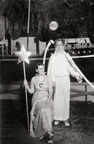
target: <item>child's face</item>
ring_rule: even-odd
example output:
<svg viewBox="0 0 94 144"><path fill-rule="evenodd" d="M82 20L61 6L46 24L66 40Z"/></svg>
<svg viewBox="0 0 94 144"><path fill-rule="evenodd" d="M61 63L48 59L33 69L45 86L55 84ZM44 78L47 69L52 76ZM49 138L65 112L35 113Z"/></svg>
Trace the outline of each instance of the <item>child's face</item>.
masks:
<svg viewBox="0 0 94 144"><path fill-rule="evenodd" d="M63 41L57 41L55 47L55 51L58 52L64 51L64 46L62 42Z"/></svg>
<svg viewBox="0 0 94 144"><path fill-rule="evenodd" d="M37 70L35 71L37 71L39 75L44 75L45 71L44 73L44 66L43 65L39 65Z"/></svg>

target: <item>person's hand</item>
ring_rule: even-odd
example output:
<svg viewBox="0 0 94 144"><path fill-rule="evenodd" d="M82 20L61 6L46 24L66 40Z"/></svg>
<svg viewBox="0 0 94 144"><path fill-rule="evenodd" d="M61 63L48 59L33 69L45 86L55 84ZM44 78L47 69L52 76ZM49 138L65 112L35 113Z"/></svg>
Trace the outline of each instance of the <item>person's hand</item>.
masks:
<svg viewBox="0 0 94 144"><path fill-rule="evenodd" d="M83 82L82 81L82 76L77 76L76 78L79 83Z"/></svg>
<svg viewBox="0 0 94 144"><path fill-rule="evenodd" d="M26 87L27 90L29 88L27 80L25 78L24 82L24 86Z"/></svg>
<svg viewBox="0 0 94 144"><path fill-rule="evenodd" d="M49 104L51 100L50 98L47 98L46 103Z"/></svg>

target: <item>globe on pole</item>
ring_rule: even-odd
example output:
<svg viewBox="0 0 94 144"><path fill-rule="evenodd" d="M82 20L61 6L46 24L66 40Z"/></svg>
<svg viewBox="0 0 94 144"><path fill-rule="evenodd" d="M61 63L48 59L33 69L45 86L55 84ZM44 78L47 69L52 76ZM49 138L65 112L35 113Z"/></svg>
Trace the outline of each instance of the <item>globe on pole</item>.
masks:
<svg viewBox="0 0 94 144"><path fill-rule="evenodd" d="M51 21L49 24L49 28L53 31L55 31L58 27L58 23L55 21Z"/></svg>

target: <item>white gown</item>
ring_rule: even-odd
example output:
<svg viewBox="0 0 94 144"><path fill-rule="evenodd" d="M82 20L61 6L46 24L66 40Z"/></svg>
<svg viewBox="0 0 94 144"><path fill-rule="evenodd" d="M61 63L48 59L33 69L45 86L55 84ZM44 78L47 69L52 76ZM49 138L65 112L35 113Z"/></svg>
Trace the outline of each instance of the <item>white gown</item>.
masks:
<svg viewBox="0 0 94 144"><path fill-rule="evenodd" d="M51 56L49 62L48 66L47 75L49 75L50 76L52 80L55 85L54 98L53 97L54 103L54 120L56 120L65 121L69 119L69 114L70 98L70 79L69 75L72 75L74 77L80 76L78 72L77 73L71 65L70 66L69 60L71 60L71 56L68 54L67 53L65 57L65 52L61 52L63 53L56 53Z"/></svg>

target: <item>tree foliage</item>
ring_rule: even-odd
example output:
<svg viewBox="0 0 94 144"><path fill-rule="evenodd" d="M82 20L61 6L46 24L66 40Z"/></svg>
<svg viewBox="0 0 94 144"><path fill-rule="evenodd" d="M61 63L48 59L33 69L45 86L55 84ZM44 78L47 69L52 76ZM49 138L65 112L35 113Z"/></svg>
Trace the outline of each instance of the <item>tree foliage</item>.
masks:
<svg viewBox="0 0 94 144"><path fill-rule="evenodd" d="M31 0L30 8L30 22L29 35L32 36L37 36L40 40L44 41L48 41L50 38L54 39L58 37L72 38L83 37L90 37L93 41L94 37L94 4L93 0L46 0ZM4 17L5 17L6 21L6 29L13 39L15 39L21 36L25 36L27 35L27 31L28 11L28 6L29 0L3 0L0 2L0 6L3 6L1 10ZM49 28L49 23L52 21L57 21L59 26L57 30L55 31L51 31Z"/></svg>

